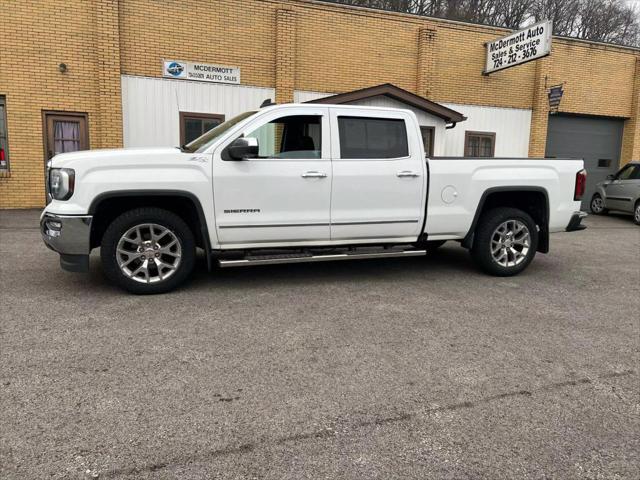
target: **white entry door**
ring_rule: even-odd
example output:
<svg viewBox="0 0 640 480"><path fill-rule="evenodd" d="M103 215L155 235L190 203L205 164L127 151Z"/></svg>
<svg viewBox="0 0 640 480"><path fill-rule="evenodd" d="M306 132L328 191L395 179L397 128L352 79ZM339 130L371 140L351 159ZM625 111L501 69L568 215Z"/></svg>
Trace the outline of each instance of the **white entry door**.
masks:
<svg viewBox="0 0 640 480"><path fill-rule="evenodd" d="M330 205L332 172L330 154L328 109L324 107L299 109L294 106L274 112L266 112L247 125L240 136L258 139L259 153L256 157L238 161L224 160L223 147L213 155L213 188L217 231L220 244L229 247L268 246L272 244L300 244L311 242L328 241L330 237Z"/></svg>
<svg viewBox="0 0 640 480"><path fill-rule="evenodd" d="M422 223L426 194L424 190L426 183L426 160L419 146L422 142L420 134L408 113L399 111L374 110L359 114L350 109L331 108L333 168L333 182L331 208L331 240L371 240L410 241L418 237Z"/></svg>

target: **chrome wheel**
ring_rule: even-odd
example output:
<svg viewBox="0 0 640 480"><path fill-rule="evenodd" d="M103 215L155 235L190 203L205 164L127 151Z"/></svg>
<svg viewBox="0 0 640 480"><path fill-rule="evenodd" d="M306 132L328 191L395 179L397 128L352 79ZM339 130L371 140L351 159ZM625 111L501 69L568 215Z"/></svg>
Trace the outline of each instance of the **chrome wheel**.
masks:
<svg viewBox="0 0 640 480"><path fill-rule="evenodd" d="M639 202L636 206L634 214L634 218L636 223L640 224L640 204Z"/></svg>
<svg viewBox="0 0 640 480"><path fill-rule="evenodd" d="M499 225L494 231L491 238L490 246L492 258L494 262L503 267L510 267L517 266L525 260L529 251L531 243L531 236L528 227L522 222L518 220L507 220Z"/></svg>
<svg viewBox="0 0 640 480"><path fill-rule="evenodd" d="M182 246L175 233L161 225L151 223L137 225L131 228L124 233L118 242L116 252L116 259L121 272L126 276L140 283L155 283L165 280L173 275L177 270L180 264L182 256Z"/></svg>
<svg viewBox="0 0 640 480"><path fill-rule="evenodd" d="M596 214L601 213L604 209L604 201L601 196L597 195L595 195L592 199L591 204L591 208L592 212Z"/></svg>

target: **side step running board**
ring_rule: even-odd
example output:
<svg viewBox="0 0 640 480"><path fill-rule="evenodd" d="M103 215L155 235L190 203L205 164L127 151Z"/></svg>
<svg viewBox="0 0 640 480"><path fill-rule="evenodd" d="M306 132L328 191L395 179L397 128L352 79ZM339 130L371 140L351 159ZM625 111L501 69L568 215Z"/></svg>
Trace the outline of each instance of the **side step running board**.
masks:
<svg viewBox="0 0 640 480"><path fill-rule="evenodd" d="M303 254L295 255L290 254L286 255L269 255L250 257L242 259L228 260L218 259L219 265L223 268L244 266L297 263L316 262L344 260L369 259L378 258L401 257L423 256L426 255L426 250L404 250L403 251L383 252L330 254L322 255Z"/></svg>

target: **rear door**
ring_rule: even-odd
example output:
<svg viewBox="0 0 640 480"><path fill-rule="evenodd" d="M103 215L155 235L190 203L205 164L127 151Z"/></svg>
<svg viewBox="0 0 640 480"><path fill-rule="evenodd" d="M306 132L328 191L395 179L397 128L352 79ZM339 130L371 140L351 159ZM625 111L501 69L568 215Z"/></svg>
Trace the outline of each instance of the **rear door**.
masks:
<svg viewBox="0 0 640 480"><path fill-rule="evenodd" d="M421 145L422 140L416 121L408 111L362 110L343 108L331 108L333 175L331 203L331 239L348 241L379 240L416 240L422 223L425 202L426 164Z"/></svg>
<svg viewBox="0 0 640 480"><path fill-rule="evenodd" d="M214 202L217 231L220 243L226 246L248 245L265 246L272 244L302 243L328 241L330 236L331 169L328 108L324 107L310 108L290 107L266 112L247 125L241 133L221 146L214 154L213 177ZM258 139L260 153L258 157L240 161L224 160L221 154L225 146L239 136L249 137Z"/></svg>

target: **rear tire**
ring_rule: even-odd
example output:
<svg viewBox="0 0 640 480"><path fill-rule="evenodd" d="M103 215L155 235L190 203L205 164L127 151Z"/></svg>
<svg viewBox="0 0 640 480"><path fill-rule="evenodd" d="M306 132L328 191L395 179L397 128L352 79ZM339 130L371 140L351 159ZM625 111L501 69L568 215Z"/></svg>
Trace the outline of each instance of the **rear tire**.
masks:
<svg viewBox="0 0 640 480"><path fill-rule="evenodd" d="M186 223L177 215L167 210L146 207L127 211L115 219L107 228L102 239L101 256L103 270L107 278L125 290L135 294L154 294L168 292L183 283L192 272L195 262L195 243L193 233Z"/></svg>
<svg viewBox="0 0 640 480"><path fill-rule="evenodd" d="M471 255L479 266L484 272L494 276L511 276L522 272L532 261L536 253L539 237L537 227L530 215L519 209L504 207L499 207L483 213L476 227Z"/></svg>
<svg viewBox="0 0 640 480"><path fill-rule="evenodd" d="M640 225L640 201L638 201L635 206L634 209L634 222L636 225Z"/></svg>
<svg viewBox="0 0 640 480"><path fill-rule="evenodd" d="M604 215L608 213L608 209L605 208L605 204L604 200L600 194L595 193L592 197L590 204L590 208L591 212L595 215Z"/></svg>

